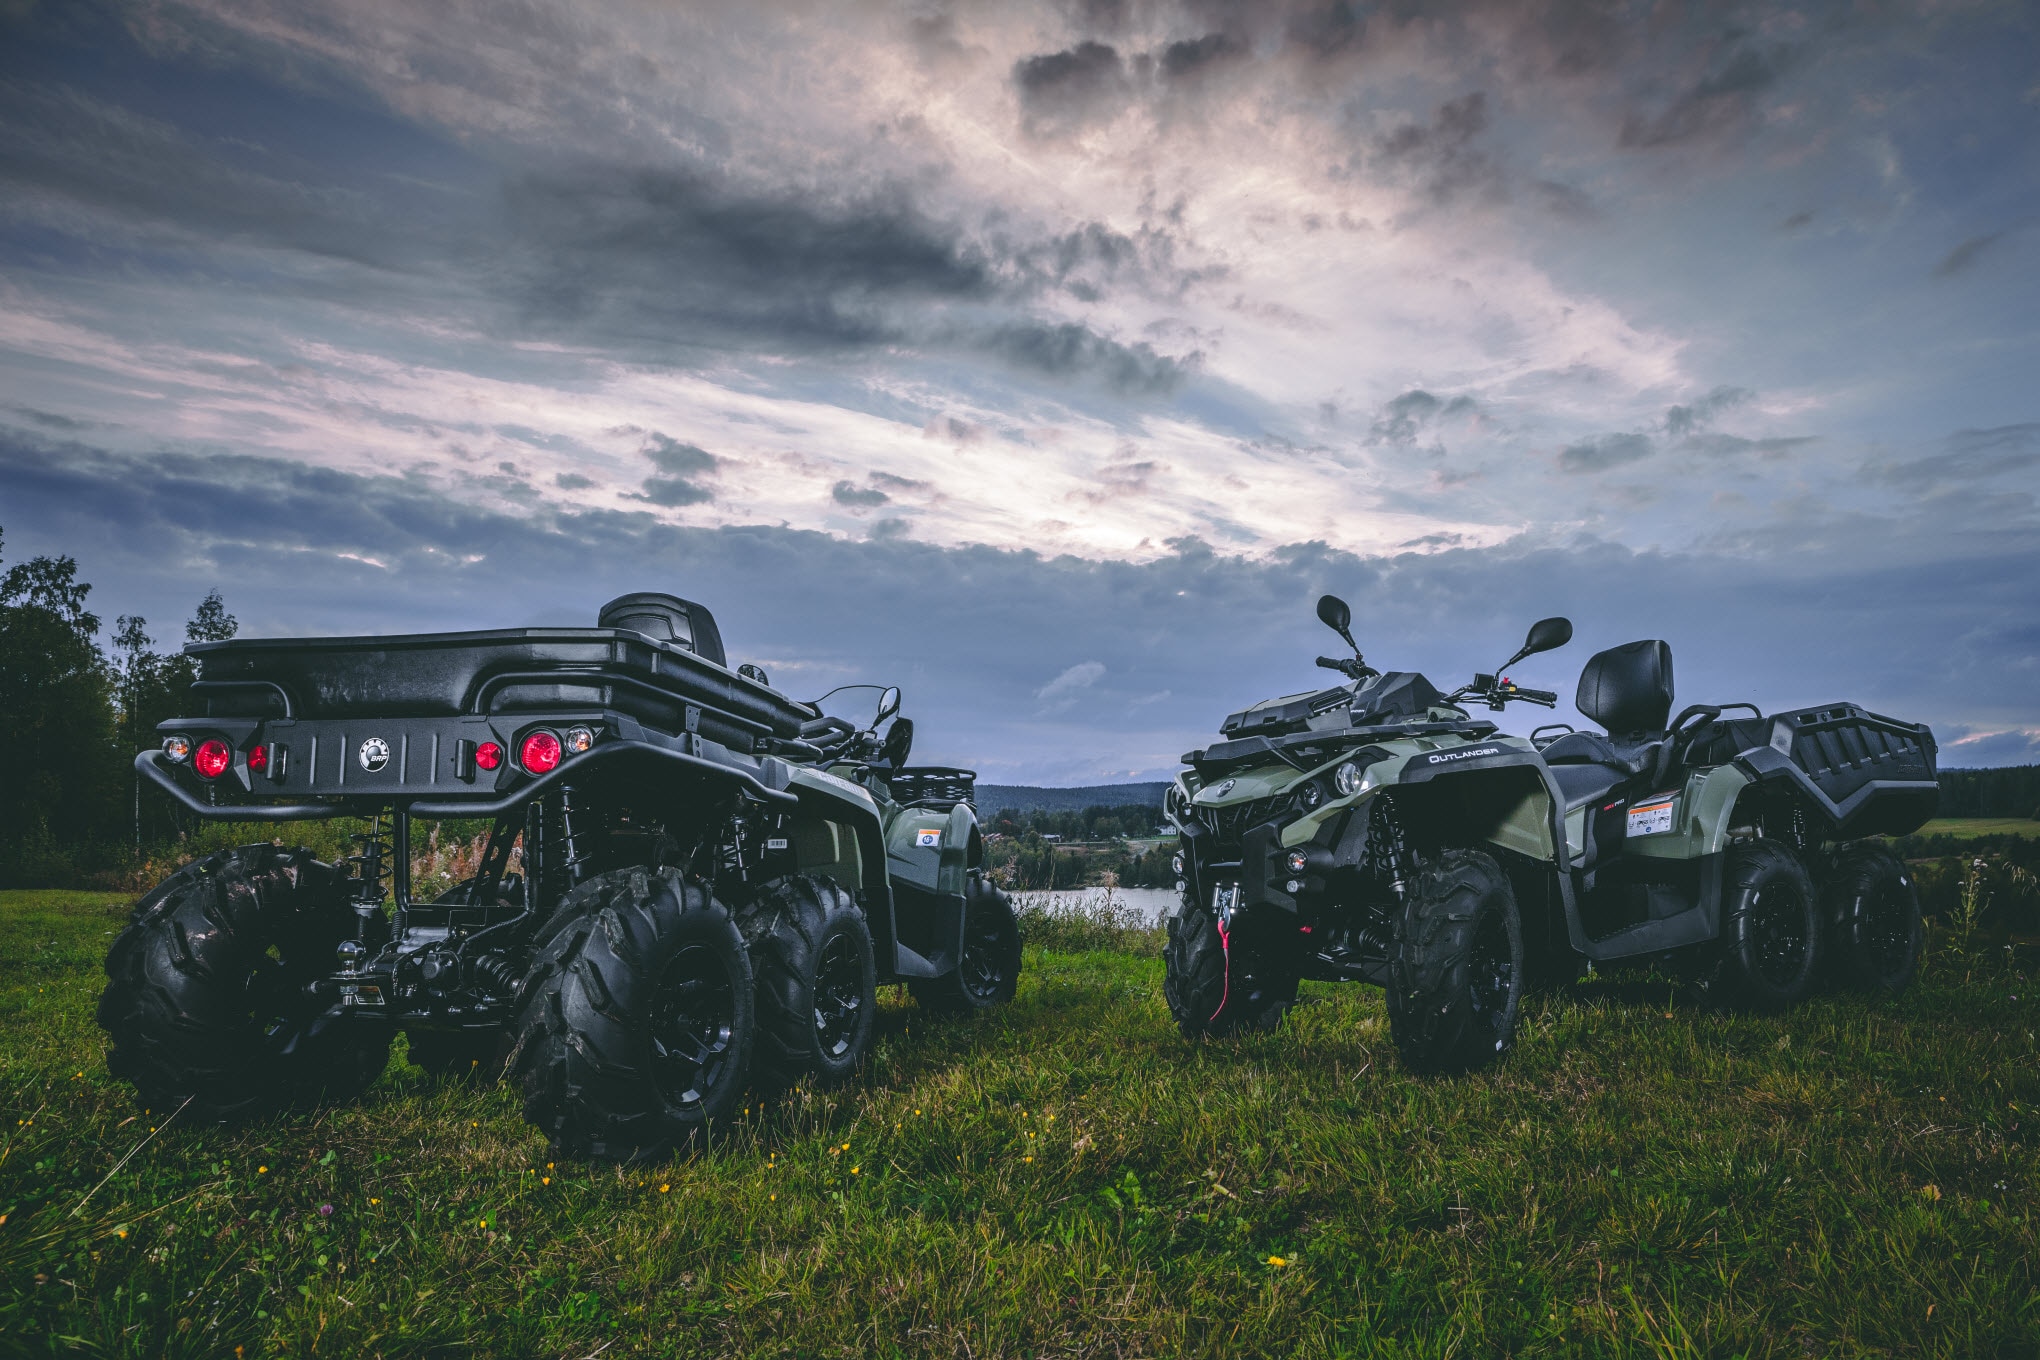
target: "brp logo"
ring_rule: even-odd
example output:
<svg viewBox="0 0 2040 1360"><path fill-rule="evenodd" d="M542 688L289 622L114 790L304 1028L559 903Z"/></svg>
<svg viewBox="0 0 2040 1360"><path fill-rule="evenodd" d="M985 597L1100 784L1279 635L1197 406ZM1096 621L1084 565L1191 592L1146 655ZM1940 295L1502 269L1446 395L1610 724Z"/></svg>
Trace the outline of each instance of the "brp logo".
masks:
<svg viewBox="0 0 2040 1360"><path fill-rule="evenodd" d="M364 741L358 749L358 761L363 770L372 773L379 772L387 766L390 758L390 747L386 741L378 737L371 737Z"/></svg>
<svg viewBox="0 0 2040 1360"><path fill-rule="evenodd" d="M1236 779L1227 778L1212 790L1213 797L1223 797L1230 793L1237 783Z"/></svg>

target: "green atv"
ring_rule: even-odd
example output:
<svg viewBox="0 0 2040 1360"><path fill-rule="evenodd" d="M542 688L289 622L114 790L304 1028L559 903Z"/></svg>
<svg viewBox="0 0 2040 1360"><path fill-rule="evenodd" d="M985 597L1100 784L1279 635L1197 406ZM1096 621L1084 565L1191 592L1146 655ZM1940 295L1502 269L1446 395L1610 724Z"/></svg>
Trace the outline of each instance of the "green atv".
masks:
<svg viewBox="0 0 2040 1360"><path fill-rule="evenodd" d="M807 704L774 689L756 665L731 666L711 612L677 596L640 592L605 605L594 626L370 637L233 640L189 647L201 670L186 709L136 761L139 774L197 818L235 822L368 818L358 853L335 865L277 843L243 846L184 867L142 897L110 952L98 1015L111 1040L109 1066L151 1106L214 1122L255 1116L296 1101L357 1096L381 1073L399 1031L414 1062L440 1075L509 1072L529 1119L567 1153L622 1160L662 1155L727 1119L750 1089L850 1077L872 1045L878 985L903 983L924 1007L959 1015L1011 999L1022 955L1012 908L986 877L970 770L908 765L913 733L896 689L854 685ZM413 890L415 821L484 818L491 828L474 875L436 897Z"/></svg>
<svg viewBox="0 0 2040 1360"><path fill-rule="evenodd" d="M1923 928L1906 866L1873 837L1916 830L1937 806L1936 747L1931 731L1841 703L1765 716L1753 704L1690 705L1673 720L1671 648L1660 640L1638 641L1595 654L1580 675L1576 706L1602 733L1551 724L1516 738L1470 712L1525 702L1553 708L1557 694L1518 686L1501 671L1571 640L1568 619L1540 620L1508 663L1447 694L1416 673L1374 671L1351 638L1349 606L1328 594L1317 613L1354 650L1352 658L1317 658L1349 683L1258 703L1226 718L1220 743L1191 753L1164 801L1180 837L1178 909L1167 919L1165 998L1186 1038L1274 1026L1305 979L1372 982L1386 988L1392 1036L1405 1063L1418 1072L1463 1072L1492 1061L1510 1045L1525 984L1575 979L1588 963L1668 961L1745 1006L1772 1011L1800 1002L1824 977L1889 994L1905 989L1917 968Z"/></svg>

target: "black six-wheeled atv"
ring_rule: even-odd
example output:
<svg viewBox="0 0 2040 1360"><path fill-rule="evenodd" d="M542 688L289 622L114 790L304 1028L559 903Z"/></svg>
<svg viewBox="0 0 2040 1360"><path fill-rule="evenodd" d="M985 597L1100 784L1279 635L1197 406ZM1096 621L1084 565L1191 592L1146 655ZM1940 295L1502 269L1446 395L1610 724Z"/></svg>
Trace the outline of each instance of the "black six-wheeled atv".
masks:
<svg viewBox="0 0 2040 1360"><path fill-rule="evenodd" d="M185 867L144 896L110 954L99 1018L113 1040L109 1064L154 1107L217 1121L273 1109L299 1098L358 1095L383 1069L395 1033L406 1031L413 1061L444 1072L508 1069L520 1086L527 1116L565 1151L621 1160L665 1153L731 1113L746 1086L845 1078L871 1045L878 985L903 982L924 1007L965 1014L1011 999L1021 960L1011 905L986 881L970 770L908 767L913 724L897 714L899 691L867 686L861 722L786 698L753 665L729 669L714 618L698 603L642 593L606 605L596 626L386 637L200 643L192 715L161 725L162 745L137 757L140 772L198 817L232 821L373 818L358 854L338 866L274 844L249 845ZM479 873L434 901L415 901L410 880L415 819L493 818Z"/></svg>
<svg viewBox="0 0 2040 1360"><path fill-rule="evenodd" d="M1349 683L1258 703L1225 719L1223 742L1191 753L1165 801L1180 838L1180 906L1168 922L1165 995L1186 1037L1275 1024L1305 978L1373 982L1386 988L1393 1040L1412 1069L1459 1072L1491 1061L1509 1045L1526 980L1575 977L1588 961L1666 960L1757 1009L1780 1009L1804 998L1824 972L1875 991L1902 991L1916 970L1922 932L1915 891L1903 863L1871 836L1911 832L1934 813L1938 793L1932 732L1842 702L1766 716L1750 704L1691 705L1674 718L1671 653L1664 641L1638 641L1595 654L1580 676L1576 706L1602 733L1551 724L1519 739L1468 711L1524 702L1555 706L1556 694L1517 686L1501 670L1571 640L1567 619L1542 620L1506 665L1446 694L1417 673L1374 671L1352 643L1349 607L1326 595L1318 613L1354 650L1353 658L1318 658Z"/></svg>

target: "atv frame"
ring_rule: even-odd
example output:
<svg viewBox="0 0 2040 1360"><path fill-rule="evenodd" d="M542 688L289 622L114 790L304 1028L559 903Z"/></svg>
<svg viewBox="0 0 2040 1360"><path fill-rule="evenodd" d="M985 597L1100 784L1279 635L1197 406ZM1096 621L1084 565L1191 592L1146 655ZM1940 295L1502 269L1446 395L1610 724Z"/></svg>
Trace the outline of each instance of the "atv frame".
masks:
<svg viewBox="0 0 2040 1360"><path fill-rule="evenodd" d="M244 823L356 817L369 821L346 870L253 846L192 869L145 897L108 964L112 982L100 1012L115 1040L116 1064L155 1101L189 1096L220 1118L276 1104L321 1068L372 1077L397 1030L409 1032L413 1059L450 1071L509 1066L524 1084L527 1113L565 1149L614 1158L653 1155L683 1143L727 1110L756 1064L760 1085L849 1075L870 1043L877 985L906 983L927 1006L965 1013L1010 997L1020 956L1010 909L985 880L970 770L907 767L913 729L887 688L867 729L786 698L753 665L729 669L714 619L703 606L669 596L635 594L604 607L599 627L197 644L196 713L161 724L162 746L137 756L138 771L195 817ZM419 901L410 875L415 822L451 818L492 820L478 873L434 901ZM222 1032L198 978L221 969L269 992L254 1004L255 1035ZM186 945L195 924L201 942L248 934L248 947L201 959ZM208 1062L197 1050L204 1039L233 1048L235 1063ZM580 1093L608 1084L607 1109L579 1110ZM192 1039L180 1052L150 1037L164 1025ZM661 977L643 975L647 959L678 948ZM245 924L233 916L243 896L257 905ZM619 999L634 988L640 1015Z"/></svg>
<svg viewBox="0 0 2040 1360"><path fill-rule="evenodd" d="M1226 719L1223 742L1188 754L1166 806L1180 837L1181 910L1171 923L1171 1006L1187 1035L1274 1022L1303 977L1384 985L1400 1047L1413 1066L1438 1071L1478 1066L1506 1047L1524 982L1627 961L1670 961L1766 1008L1805 996L1823 960L1887 990L1905 985L1917 954L1918 910L1904 869L1866 836L1907 832L1932 815L1937 795L1932 732L1842 703L1766 716L1750 705L1692 705L1671 722L1670 648L1639 642L1596 655L1581 678L1580 708L1606 721L1607 737L1555 724L1516 738L1469 711L1523 702L1554 706L1556 693L1520 688L1499 672L1571 638L1569 621L1542 621L1509 663L1446 695L1416 673L1377 673L1361 659L1318 658L1352 683L1255 705ZM1326 596L1319 615L1350 643L1350 610Z"/></svg>

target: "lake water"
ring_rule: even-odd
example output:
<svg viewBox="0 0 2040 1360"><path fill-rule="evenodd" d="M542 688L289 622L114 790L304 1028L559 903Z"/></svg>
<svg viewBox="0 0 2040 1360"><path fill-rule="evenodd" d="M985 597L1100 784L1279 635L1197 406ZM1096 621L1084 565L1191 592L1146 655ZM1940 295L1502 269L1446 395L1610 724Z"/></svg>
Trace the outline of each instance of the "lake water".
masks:
<svg viewBox="0 0 2040 1360"><path fill-rule="evenodd" d="M1119 888L1087 887L1050 891L1019 891L1010 894L1017 908L1033 904L1051 912L1078 910L1088 911L1105 906L1116 906L1132 912L1144 923L1155 924L1176 905L1179 896L1173 888Z"/></svg>

